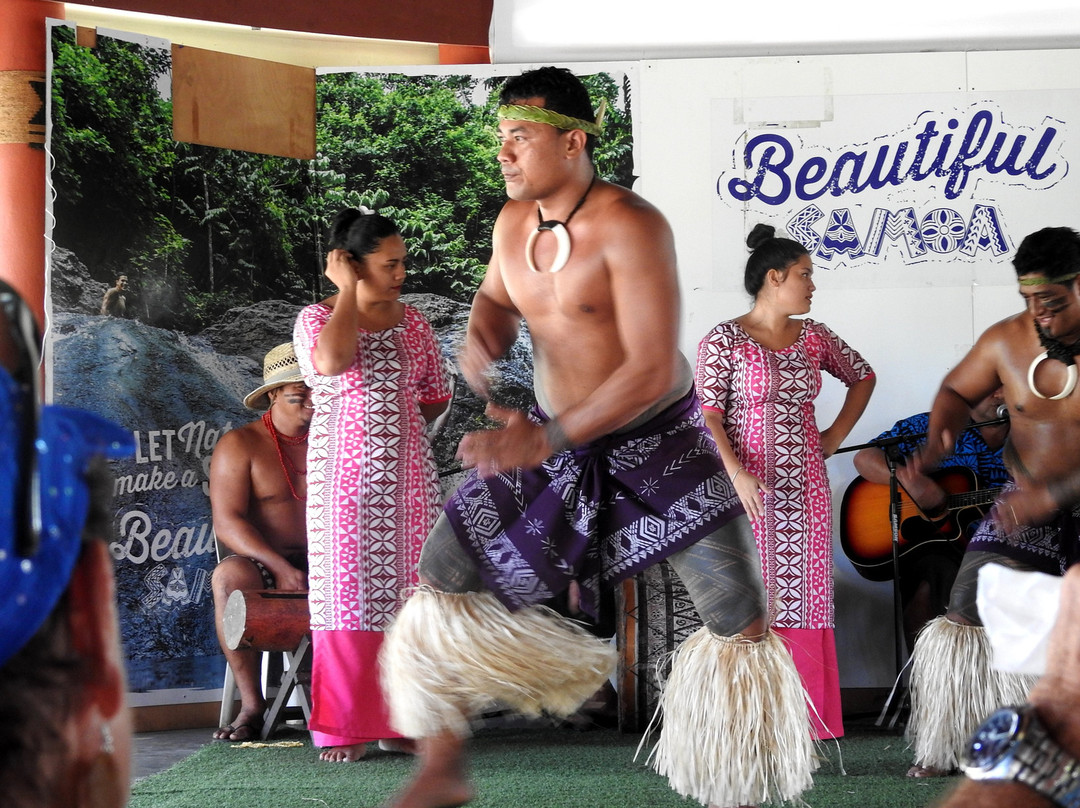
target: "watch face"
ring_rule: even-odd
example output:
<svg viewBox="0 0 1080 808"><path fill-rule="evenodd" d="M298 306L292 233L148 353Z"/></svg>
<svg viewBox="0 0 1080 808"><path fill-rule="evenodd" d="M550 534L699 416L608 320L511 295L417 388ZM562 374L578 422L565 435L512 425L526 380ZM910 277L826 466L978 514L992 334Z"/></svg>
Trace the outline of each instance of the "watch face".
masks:
<svg viewBox="0 0 1080 808"><path fill-rule="evenodd" d="M981 725L972 738L968 751L971 765L983 768L993 766L1009 750L1018 731L1022 715L1014 708L1002 708L995 712Z"/></svg>

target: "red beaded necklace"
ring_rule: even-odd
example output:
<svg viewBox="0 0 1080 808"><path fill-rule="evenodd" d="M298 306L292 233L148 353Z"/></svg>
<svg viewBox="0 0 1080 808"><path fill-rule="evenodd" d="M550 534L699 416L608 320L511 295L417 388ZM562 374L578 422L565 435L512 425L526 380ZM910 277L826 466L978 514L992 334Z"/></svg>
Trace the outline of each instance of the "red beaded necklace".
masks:
<svg viewBox="0 0 1080 808"><path fill-rule="evenodd" d="M283 451L281 445L283 443L293 446L299 445L306 441L308 435L307 431L298 436L293 437L280 435L272 422L271 412L268 410L261 418L273 441L279 458L279 462L293 498L299 501L305 499L296 493L290 472L298 476L306 474L306 469L302 470L298 469Z"/></svg>

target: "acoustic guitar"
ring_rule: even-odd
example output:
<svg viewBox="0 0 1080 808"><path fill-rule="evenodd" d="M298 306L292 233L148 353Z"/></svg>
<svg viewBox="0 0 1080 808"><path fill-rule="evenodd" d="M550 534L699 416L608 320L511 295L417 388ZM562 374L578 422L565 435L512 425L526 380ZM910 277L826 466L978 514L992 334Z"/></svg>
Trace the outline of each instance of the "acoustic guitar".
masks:
<svg viewBox="0 0 1080 808"><path fill-rule="evenodd" d="M947 515L938 522L929 521L899 483L899 522L898 553L901 557L936 544L951 546L961 553L969 539L967 527L985 515L1002 487L979 489L974 473L963 467L934 472L931 476L946 492ZM893 574L892 541L889 485L870 482L860 476L849 485L843 497L840 516L840 539L843 550L862 577L874 581L892 580Z"/></svg>

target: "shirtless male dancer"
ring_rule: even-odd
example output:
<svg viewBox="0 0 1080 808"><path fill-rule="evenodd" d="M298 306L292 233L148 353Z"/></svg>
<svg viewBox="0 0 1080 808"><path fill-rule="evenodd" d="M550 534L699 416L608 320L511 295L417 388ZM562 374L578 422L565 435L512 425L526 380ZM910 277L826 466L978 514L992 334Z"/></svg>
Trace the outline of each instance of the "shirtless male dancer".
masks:
<svg viewBox="0 0 1080 808"><path fill-rule="evenodd" d="M615 649L538 604L578 583L581 610L594 615L598 591L667 557L691 594L705 626L681 647L662 698L664 727L650 760L678 792L721 807L793 798L810 786L814 764L806 704L791 656L767 627L763 584L752 531L721 463L695 397L690 365L678 350L679 300L672 232L663 216L642 197L597 178L590 153L599 130L585 86L567 70L548 67L508 79L500 96L498 160L509 197L494 226L492 261L474 300L460 361L467 383L486 395L490 365L510 348L524 318L533 344L538 409L530 414L490 404L488 412L502 426L464 436L458 454L473 470L450 500L428 538L420 560L421 586L403 606L385 644L382 661L393 719L402 734L420 739L419 771L391 803L398 808L436 808L466 804L473 796L464 763L470 716L496 702L529 714L569 715L606 680L614 663Z"/></svg>
<svg viewBox="0 0 1080 808"><path fill-rule="evenodd" d="M927 441L915 464L917 471L930 471L951 451L972 407L1000 386L1010 415L1010 431L1003 458L1015 484L1007 486L969 543L950 595L948 614L929 622L915 643L911 676L912 714L908 729L916 758L908 776L932 776L953 771L972 730L997 707L1024 702L1034 678L992 670L989 645L976 608L977 572L987 562L1060 575L1077 559L1080 544L1080 403L1075 358L1080 352L1080 234L1066 227L1051 227L1030 234L1021 243L1013 260L1026 310L988 327L962 361L946 376L935 399L929 421Z"/></svg>
<svg viewBox="0 0 1080 808"><path fill-rule="evenodd" d="M910 546L898 559L904 636L909 654L919 632L928 621L947 612L950 593L962 560L964 547L977 525L958 520L949 508L949 498L955 492L943 486L943 481L915 472L914 464L896 464L896 479L920 513L902 520L901 532L909 525L934 539ZM1001 418L999 410L1005 406L1000 388L977 404L971 413L971 422L984 425L974 428L970 426L960 433L956 451L938 461L939 470L973 474L978 488L994 492L1010 479L1002 458L1009 431L1009 422ZM874 440L899 440L895 447L904 457L913 454L920 446L929 421L929 413L919 413L901 420ZM883 486L889 486L891 476L885 450L876 446L867 446L853 456L854 467L865 480Z"/></svg>
<svg viewBox="0 0 1080 808"><path fill-rule="evenodd" d="M304 382L290 341L272 348L264 358L264 383L244 398L245 407L266 411L260 419L224 433L215 447L210 465L210 497L215 538L234 554L221 559L212 576L216 627L221 648L234 674L241 697L241 709L232 722L216 730L212 736L217 740L240 741L258 740L263 723L265 700L261 685L260 651L228 649L224 641L222 620L227 599L233 591L262 589L307 590L307 548L305 519L307 430L313 414L310 404L310 390Z"/></svg>

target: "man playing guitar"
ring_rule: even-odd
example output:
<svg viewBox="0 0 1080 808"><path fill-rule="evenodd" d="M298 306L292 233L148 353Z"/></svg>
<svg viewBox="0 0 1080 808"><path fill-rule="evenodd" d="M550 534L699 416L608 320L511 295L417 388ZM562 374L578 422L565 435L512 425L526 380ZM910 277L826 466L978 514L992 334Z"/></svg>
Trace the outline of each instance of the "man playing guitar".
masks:
<svg viewBox="0 0 1080 808"><path fill-rule="evenodd" d="M976 600L979 571L991 562L1022 571L1036 571L1059 576L1080 557L1080 396L1076 392L1080 375L1075 358L1080 355L1080 233L1068 227L1046 227L1025 237L1012 258L1024 310L987 328L943 380L933 403L926 442L908 463L929 472L950 452L975 403L1001 386L1011 422L1005 457L1012 478L969 541L951 593L947 614L929 622L920 633L913 649L909 686L912 707L907 732L915 758L909 776L932 776L957 768L973 732L987 715L1003 705L1024 703L1035 677L995 668ZM1047 712L1046 721L1058 718Z"/></svg>
<svg viewBox="0 0 1080 808"><path fill-rule="evenodd" d="M905 524L924 520L925 530L901 530L907 542L916 542L921 535L930 539L919 544L912 544L900 556L900 587L905 639L910 652L918 632L927 621L946 612L950 590L957 573L971 522L958 524L950 504L965 497L950 496L951 491L944 487L941 475L951 469L962 469L972 474L978 488L986 490L985 503L992 501L993 495L1010 477L1001 458L1010 425L999 418L999 410L1004 404L1003 392L999 389L978 403L971 411L973 423L1001 421L966 430L960 435L954 452L943 460L933 476L922 473L912 464L897 463L895 474L904 494L910 498L915 514ZM884 524L875 527L889 534L888 554L872 559L881 562L873 565L865 555L860 559L847 545L859 546L859 535L853 535L844 544L850 558L861 574L872 580L886 580L892 577L891 528L888 522L888 489L890 473L884 449L867 446L853 456L855 468L867 483L885 487L884 510L873 513L884 517ZM909 456L922 444L928 423L928 413L902 419L872 442L893 438L901 438L896 448L903 457ZM842 519L853 534L858 532L845 508ZM877 577L872 567L880 568L883 575Z"/></svg>

